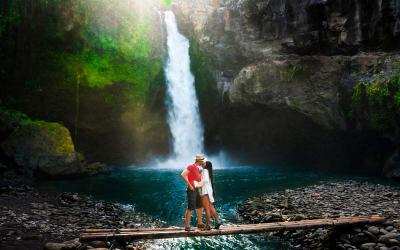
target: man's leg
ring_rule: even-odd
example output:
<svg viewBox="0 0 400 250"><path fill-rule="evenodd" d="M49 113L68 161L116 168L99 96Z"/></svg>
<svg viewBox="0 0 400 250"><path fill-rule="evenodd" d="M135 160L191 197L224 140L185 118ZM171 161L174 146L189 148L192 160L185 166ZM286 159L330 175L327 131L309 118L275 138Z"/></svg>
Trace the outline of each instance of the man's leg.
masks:
<svg viewBox="0 0 400 250"><path fill-rule="evenodd" d="M196 195L195 199L196 207L196 212L198 225L204 225L202 219L202 209L203 209L201 197L198 190L196 190Z"/></svg>
<svg viewBox="0 0 400 250"><path fill-rule="evenodd" d="M197 217L198 225L202 225L203 224L202 217L202 208L198 208L197 210L196 208Z"/></svg>
<svg viewBox="0 0 400 250"><path fill-rule="evenodd" d="M185 215L185 228L191 227L190 226L191 214L191 210L187 209Z"/></svg>

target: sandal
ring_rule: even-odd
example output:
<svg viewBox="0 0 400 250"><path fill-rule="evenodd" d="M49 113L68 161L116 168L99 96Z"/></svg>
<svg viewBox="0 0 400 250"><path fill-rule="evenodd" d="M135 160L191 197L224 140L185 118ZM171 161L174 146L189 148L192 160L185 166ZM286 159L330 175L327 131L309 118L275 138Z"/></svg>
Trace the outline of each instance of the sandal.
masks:
<svg viewBox="0 0 400 250"><path fill-rule="evenodd" d="M221 223L217 223L216 225L215 223L214 229L217 229L218 230L222 224Z"/></svg>
<svg viewBox="0 0 400 250"><path fill-rule="evenodd" d="M190 225L189 227L185 227L184 230L188 232L191 231Z"/></svg>
<svg viewBox="0 0 400 250"><path fill-rule="evenodd" d="M205 228L205 224L198 224L197 227L198 229L202 229Z"/></svg>
<svg viewBox="0 0 400 250"><path fill-rule="evenodd" d="M203 231L207 231L211 230L211 229L210 225L205 225L203 229L201 230Z"/></svg>

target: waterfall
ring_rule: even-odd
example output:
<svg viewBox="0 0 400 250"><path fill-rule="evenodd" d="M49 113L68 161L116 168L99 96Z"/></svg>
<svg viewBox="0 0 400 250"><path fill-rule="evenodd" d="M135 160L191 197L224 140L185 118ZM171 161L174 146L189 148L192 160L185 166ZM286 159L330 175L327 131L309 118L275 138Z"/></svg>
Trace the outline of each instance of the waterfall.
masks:
<svg viewBox="0 0 400 250"><path fill-rule="evenodd" d="M174 156L177 160L187 161L193 157L195 153L203 153L203 129L199 113L198 101L195 90L194 81L194 77L190 70L189 43L188 39L179 33L175 17L172 11L165 11L165 21L167 33L167 37L168 59L164 69L166 74L167 92L168 118L168 122L172 136Z"/></svg>

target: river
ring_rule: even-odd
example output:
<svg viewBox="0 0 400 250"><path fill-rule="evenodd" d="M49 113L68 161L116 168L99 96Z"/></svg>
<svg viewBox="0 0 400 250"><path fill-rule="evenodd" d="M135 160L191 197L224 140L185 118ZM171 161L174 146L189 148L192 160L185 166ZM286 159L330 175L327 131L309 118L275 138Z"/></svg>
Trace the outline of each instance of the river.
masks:
<svg viewBox="0 0 400 250"><path fill-rule="evenodd" d="M185 184L180 176L181 168L154 168L148 167L126 167L114 168L112 175L91 177L82 179L44 182L39 185L42 190L58 192L65 191L89 195L95 198L132 206L139 212L143 212L150 216L156 221L163 221L166 225L183 226L183 216L186 204L185 189ZM225 167L217 167L214 171L215 178L216 200L215 205L223 223L242 223L237 213L237 207L241 202L250 197L264 193L279 191L287 189L307 186L323 181L330 181L359 178L354 176L349 177L298 169L286 169L263 166L237 166L233 164ZM285 243L269 237L265 234L259 235L231 236L222 236L202 238L189 238L152 241L149 245L150 249L287 249ZM193 215L193 226L195 221L195 216Z"/></svg>

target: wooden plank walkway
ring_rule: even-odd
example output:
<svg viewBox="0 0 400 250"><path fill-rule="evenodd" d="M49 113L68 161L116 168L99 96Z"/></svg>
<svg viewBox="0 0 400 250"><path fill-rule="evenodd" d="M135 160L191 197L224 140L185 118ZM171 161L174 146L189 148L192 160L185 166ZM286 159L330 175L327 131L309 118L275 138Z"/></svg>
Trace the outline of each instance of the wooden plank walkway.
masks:
<svg viewBox="0 0 400 250"><path fill-rule="evenodd" d="M385 219L377 215L369 217L367 216L344 217L325 219L280 222L253 224L231 225L222 225L219 230L202 231L197 229L189 232L184 231L183 228L176 227L162 228L136 228L120 229L118 234L114 234L115 229L86 229L80 237L81 241L105 240L114 238L128 241L142 239L152 239L173 238L184 237L205 236L209 236L233 234L248 234L261 233L280 230L288 230L307 229L331 226L360 225L361 224L376 224L383 223Z"/></svg>

